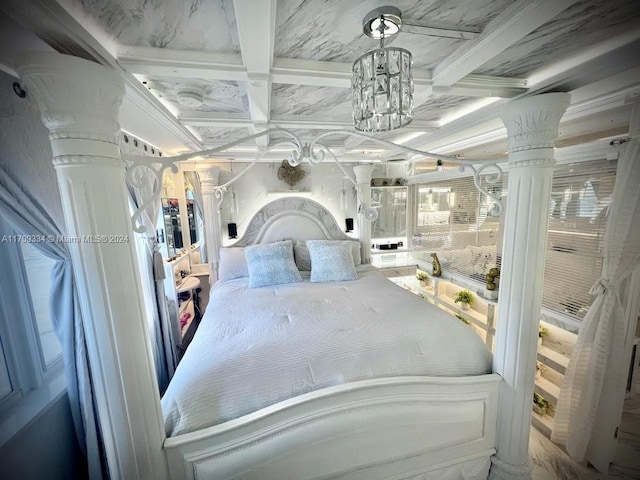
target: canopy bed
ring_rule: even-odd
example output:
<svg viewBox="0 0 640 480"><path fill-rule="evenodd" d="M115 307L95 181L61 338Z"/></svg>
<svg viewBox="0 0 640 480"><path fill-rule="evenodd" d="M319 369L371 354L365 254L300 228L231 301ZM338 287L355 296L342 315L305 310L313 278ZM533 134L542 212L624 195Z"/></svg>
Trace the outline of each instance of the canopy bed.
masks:
<svg viewBox="0 0 640 480"><path fill-rule="evenodd" d="M509 135L510 165L509 194L506 207L497 333L491 371L471 370L454 377L450 371L409 370L371 378L319 383L317 388L267 406L256 405L252 413L242 411L194 424L196 430L167 437L149 343L140 307L138 278L131 267L135 261L131 244L69 244L87 331L87 342L96 389L97 406L110 471L114 478L405 478L485 478L490 466L490 478L529 478L528 437L536 353L540 291L553 160L553 147L559 121L568 105L568 94L547 94L511 102L502 114ZM124 180L125 166L116 144L118 107L124 90L121 77L113 71L82 59L54 54L36 53L24 56L16 69L37 101L50 136L69 235L129 234L133 230L128 218ZM295 207L276 212L273 205L264 208L237 244L257 247L281 240L347 240L321 207L306 200L307 209ZM227 185L218 186L215 173L202 175L207 251L213 273L218 277L220 242L217 207ZM354 181L360 194L359 241L369 246L370 236L367 166L361 166ZM322 161L325 154L340 163L319 141L325 134L307 145L291 134L293 151L290 163ZM239 142L218 149L151 161L156 172L193 156L215 154ZM475 161L454 159L481 174L488 164ZM217 290L227 283L232 289L241 288L233 280L213 289L211 302L219 301ZM125 161L148 166L149 158L125 157ZM364 282L376 282L373 272L358 272ZM375 139L403 149L443 159L450 158L418 151ZM442 319L454 330L464 326L454 319ZM196 409L213 409L213 405L198 403ZM365 264L369 248L360 251ZM142 203L139 213L153 202ZM194 361L187 359L183 371Z"/></svg>

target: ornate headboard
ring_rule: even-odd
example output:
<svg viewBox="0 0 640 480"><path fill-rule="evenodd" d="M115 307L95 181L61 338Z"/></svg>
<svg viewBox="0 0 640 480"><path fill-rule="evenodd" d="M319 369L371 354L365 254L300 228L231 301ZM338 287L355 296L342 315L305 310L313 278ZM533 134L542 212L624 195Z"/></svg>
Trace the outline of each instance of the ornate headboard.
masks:
<svg viewBox="0 0 640 480"><path fill-rule="evenodd" d="M332 214L320 204L307 198L295 197L287 197L275 200L265 205L253 216L244 235L232 246L245 246L254 244L269 243L285 239L300 240L322 239L345 240L357 240L348 236L341 230Z"/></svg>

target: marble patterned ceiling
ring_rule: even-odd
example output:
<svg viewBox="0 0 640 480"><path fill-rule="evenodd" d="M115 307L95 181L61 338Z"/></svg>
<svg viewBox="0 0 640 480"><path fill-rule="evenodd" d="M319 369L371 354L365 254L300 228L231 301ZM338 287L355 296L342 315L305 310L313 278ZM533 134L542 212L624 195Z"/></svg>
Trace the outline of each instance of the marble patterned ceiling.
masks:
<svg viewBox="0 0 640 480"><path fill-rule="evenodd" d="M362 31L362 20L368 12L382 5L389 4L401 10L403 18L421 23L442 24L481 29L514 0L474 0L470 9L469 3L456 0L399 0L387 3L374 0L345 1L341 0L311 1L307 0L279 0L277 5L276 20L275 57L328 61L352 62L368 51L378 47L378 42L365 36ZM407 49L413 53L415 68L433 68L465 41L448 38L429 37L401 32L398 36L390 40L386 44Z"/></svg>
<svg viewBox="0 0 640 480"><path fill-rule="evenodd" d="M73 3L78 4L112 37L123 45L183 50L240 53L235 15L232 0L74 0Z"/></svg>
<svg viewBox="0 0 640 480"><path fill-rule="evenodd" d="M279 84L273 84L272 89L271 111L272 115L294 115L309 116L313 115L326 118L350 120L352 108L351 97L351 90L346 88L322 87L303 85Z"/></svg>
<svg viewBox="0 0 640 480"><path fill-rule="evenodd" d="M362 18L372 9L387 4L400 8L404 22L446 28L465 28L509 38L519 39L477 47L480 41L438 37L402 32L386 44L408 49L413 55L415 68L420 70L422 81L417 83L414 123L407 128L379 136L392 141L417 132L427 139L444 135L438 130L452 118L473 114L471 106L482 104L483 97L511 97L526 93L526 87L516 92L486 87L494 80L526 79L550 65L561 71L563 61L579 57L586 50L617 35L629 35L628 45L640 42L640 0L580 0L554 16L536 10L531 16L541 18L530 33L519 35L518 28L526 28L528 19L512 22L505 12L517 18L519 5L525 8L530 4L523 0L475 0L471 2L456 0L357 0L256 0L256 4L247 4L248 0L57 0L74 4L124 52L134 51L134 60L122 65L143 82L156 97L171 104L177 121L196 132L204 144L211 145L238 139L268 126L284 126L307 137L326 132L325 128L345 129L351 123L352 103L349 82L350 64L361 55L377 47L379 43L362 34ZM430 90L429 75L436 77L468 49L478 48L478 55L465 59L474 66L456 79ZM272 54L262 72L247 67L247 62L257 51ZM260 11L275 29L270 40L254 33L264 25L255 22ZM328 142L350 148L355 142L343 135L331 136ZM179 100L183 91L194 93L203 100L190 103ZM284 64L290 68L276 78L273 72ZM580 78L574 88L589 84L590 78ZM457 82L464 80L477 75L456 90ZM268 139L276 143L281 136L273 133Z"/></svg>
<svg viewBox="0 0 640 480"><path fill-rule="evenodd" d="M526 77L536 70L553 61L575 55L587 45L603 41L621 32L620 26L626 24L635 24L635 29L640 29L640 1L616 0L583 0L570 7L556 17L539 28L489 61L473 73L511 77Z"/></svg>

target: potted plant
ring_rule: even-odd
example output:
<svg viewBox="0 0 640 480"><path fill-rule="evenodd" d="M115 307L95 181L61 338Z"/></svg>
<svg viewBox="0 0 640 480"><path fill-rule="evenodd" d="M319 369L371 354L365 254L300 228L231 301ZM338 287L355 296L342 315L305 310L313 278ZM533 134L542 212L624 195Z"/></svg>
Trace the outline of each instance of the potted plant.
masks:
<svg viewBox="0 0 640 480"><path fill-rule="evenodd" d="M542 373L546 370L546 366L541 362L537 361L536 364L536 369L535 378L538 379L541 377Z"/></svg>
<svg viewBox="0 0 640 480"><path fill-rule="evenodd" d="M463 289L455 294L454 299L454 303L460 303L460 307L464 310L468 310L473 302L474 300L474 295L470 290Z"/></svg>
<svg viewBox="0 0 640 480"><path fill-rule="evenodd" d="M428 278L429 278L427 273L420 271L418 271L416 275L416 279L420 281L420 285L421 287L425 287L427 286Z"/></svg>
<svg viewBox="0 0 640 480"><path fill-rule="evenodd" d="M545 400L542 396L534 392L533 401L533 407L534 411L540 415L544 415L547 413L549 406L549 402Z"/></svg>
<svg viewBox="0 0 640 480"><path fill-rule="evenodd" d="M538 348L542 346L543 338L547 336L548 334L548 330L545 326L539 325L538 334Z"/></svg>
<svg viewBox="0 0 640 480"><path fill-rule="evenodd" d="M436 164L436 170L439 171L443 170L443 163L444 163L442 159L437 159Z"/></svg>

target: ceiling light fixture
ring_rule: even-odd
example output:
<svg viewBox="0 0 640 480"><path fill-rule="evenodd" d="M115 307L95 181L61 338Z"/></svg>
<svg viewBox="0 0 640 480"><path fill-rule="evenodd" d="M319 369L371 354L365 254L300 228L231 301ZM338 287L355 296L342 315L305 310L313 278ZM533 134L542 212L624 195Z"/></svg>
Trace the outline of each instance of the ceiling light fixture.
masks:
<svg viewBox="0 0 640 480"><path fill-rule="evenodd" d="M402 25L400 9L388 6L375 9L366 15L363 22L363 31L369 37L380 40L380 48L369 52L357 59L353 65L352 85L353 103L353 117L356 130L364 132L377 132L393 130L407 125L412 121L413 112L412 54L405 49L394 47L384 47L384 40L400 31Z"/></svg>

